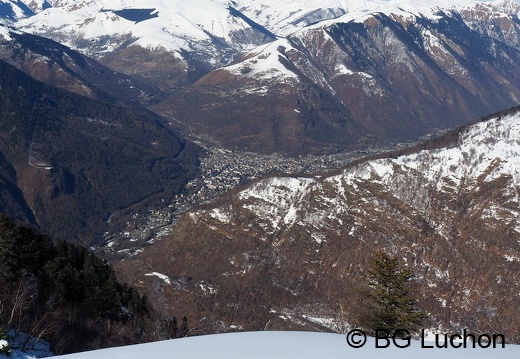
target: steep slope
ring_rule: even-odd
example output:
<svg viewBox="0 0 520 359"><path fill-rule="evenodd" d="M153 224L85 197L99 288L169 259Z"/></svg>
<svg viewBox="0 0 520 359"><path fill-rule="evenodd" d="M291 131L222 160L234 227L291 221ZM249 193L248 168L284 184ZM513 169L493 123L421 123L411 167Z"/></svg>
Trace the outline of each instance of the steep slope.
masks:
<svg viewBox="0 0 520 359"><path fill-rule="evenodd" d="M19 19L32 16L35 14L31 8L27 6L23 1L0 0L0 23L4 23L9 22L16 21Z"/></svg>
<svg viewBox="0 0 520 359"><path fill-rule="evenodd" d="M383 142L415 139L433 129L450 127L520 103L520 21L518 17L520 4L508 2L474 4L470 7L452 7L449 1L432 2L390 1L364 10L362 6L336 19L319 22L251 52L239 62L212 72L155 108L158 112L165 113L191 126L194 132L221 145L268 153L279 152L294 155L312 152L331 152L340 149L352 149Z"/></svg>
<svg viewBox="0 0 520 359"><path fill-rule="evenodd" d="M88 1L61 0L52 2L53 6L33 16L19 20L16 24L17 28L51 38L81 51L102 61L113 69L130 74L137 73L166 91L170 91L189 82L216 67L228 63L237 53L274 39L273 35L252 20L244 16L240 16L224 3L208 0L200 0L187 2L178 0L165 2L136 0L130 1Z"/></svg>
<svg viewBox="0 0 520 359"><path fill-rule="evenodd" d="M293 2L266 0L239 0L232 2L237 9L246 15L254 19L279 36L287 36L307 26L324 20L333 19L362 7L366 8L382 1L371 1L369 6L366 1L324 0L314 0L297 2Z"/></svg>
<svg viewBox="0 0 520 359"><path fill-rule="evenodd" d="M111 102L121 102L147 105L152 103L156 103L164 99L166 95L156 87L148 85L129 76L118 73L75 51L54 41L38 36L16 31L9 27L0 25L0 58L16 67L35 79L42 81L52 86L58 87L75 93L93 98Z"/></svg>
<svg viewBox="0 0 520 359"><path fill-rule="evenodd" d="M479 332L498 331L514 342L520 342L518 308L520 297L520 225L519 220L520 108L516 108L411 149L383 158L355 163L334 175L304 178L278 177L261 180L209 207L192 211L183 216L171 237L155 244L133 260L118 264L120 273L130 273L137 282L153 269L171 279L171 283L147 281L150 296L165 312L178 311L207 324L211 319L224 322L224 328L234 325L246 329L312 327L326 323L334 328L340 303L357 303L358 272L367 266L368 255L379 248L397 255L412 267L417 275L415 284L422 307L433 313L433 324L447 329L466 328ZM173 309L167 303L177 303ZM346 316L355 315L355 309Z"/></svg>
<svg viewBox="0 0 520 359"><path fill-rule="evenodd" d="M222 146L266 153L278 152L293 155L331 152L416 139L436 129L450 127L518 104L520 100L519 78L520 48L520 4L509 0L488 2L467 0L455 2L448 0L425 1L381 0L283 2L278 0L249 1L199 0L194 2L126 1L55 0L48 2L24 2L33 14L10 16L6 21L20 30L49 37L92 56L113 70L132 77L173 96L153 109L183 124L197 136Z"/></svg>
<svg viewBox="0 0 520 359"><path fill-rule="evenodd" d="M150 203L160 207L163 200L168 200L183 189L185 184L197 170L198 147L184 140L160 124L159 118L148 111L97 101L48 86L29 77L5 62L0 62L0 102L0 180L8 185L2 187L0 210L36 223L55 238L92 244L106 230L108 217L135 205L134 212L145 211ZM117 227L116 217L109 224Z"/></svg>

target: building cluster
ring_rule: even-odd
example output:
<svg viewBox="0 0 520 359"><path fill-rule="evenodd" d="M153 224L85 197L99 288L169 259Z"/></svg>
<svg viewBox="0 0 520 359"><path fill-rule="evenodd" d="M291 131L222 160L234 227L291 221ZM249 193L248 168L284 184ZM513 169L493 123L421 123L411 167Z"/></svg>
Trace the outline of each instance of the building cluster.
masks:
<svg viewBox="0 0 520 359"><path fill-rule="evenodd" d="M312 155L296 157L287 157L277 154L266 155L262 154L204 146L207 154L201 159L200 174L186 185L184 193L175 196L168 205L160 209L151 209L147 214L134 214L133 218L126 223L126 229L117 233L106 233L105 238L105 244L102 251L127 255L138 254L145 243L151 244L170 233L173 227L183 213L192 207L213 202L225 193L241 185L262 177L276 175L309 175L322 174L330 170L335 170L344 166L354 160L372 154L378 153L406 146L399 143L391 148L381 148L324 155Z"/></svg>

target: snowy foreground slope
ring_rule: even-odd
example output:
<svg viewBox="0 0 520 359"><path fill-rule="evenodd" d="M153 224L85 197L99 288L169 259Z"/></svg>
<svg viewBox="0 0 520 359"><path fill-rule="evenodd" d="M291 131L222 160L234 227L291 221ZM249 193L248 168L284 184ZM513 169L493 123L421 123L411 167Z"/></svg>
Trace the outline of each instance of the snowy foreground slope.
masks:
<svg viewBox="0 0 520 359"><path fill-rule="evenodd" d="M514 358L520 356L520 346L507 345L506 348L486 349L431 349L421 348L419 341L413 342L409 348L375 348L375 341L370 338L364 347L359 349L349 348L344 335L337 334L302 332L245 332L241 333L211 335L172 340L126 347L114 348L56 357L66 359L128 359L157 358L224 359L281 359L358 358L365 358L384 357L388 359L421 358L438 358L442 355L444 359L457 358L487 358L491 357Z"/></svg>

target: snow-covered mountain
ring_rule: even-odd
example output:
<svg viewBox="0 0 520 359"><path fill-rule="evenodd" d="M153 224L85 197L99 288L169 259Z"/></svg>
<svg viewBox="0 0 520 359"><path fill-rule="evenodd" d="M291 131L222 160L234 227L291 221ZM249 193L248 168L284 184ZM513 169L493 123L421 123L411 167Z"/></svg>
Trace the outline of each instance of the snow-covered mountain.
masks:
<svg viewBox="0 0 520 359"><path fill-rule="evenodd" d="M9 22L15 21L19 19L32 16L35 14L25 3L20 1L4 0L0 0L0 23Z"/></svg>
<svg viewBox="0 0 520 359"><path fill-rule="evenodd" d="M19 25L40 33L50 33L57 30L62 36L68 37L71 45L79 38L87 40L97 40L104 36L118 37L130 35L138 41L134 43L147 47L163 47L170 50L193 50L189 44L197 41L211 42L213 38L219 38L231 45L240 46L240 39L232 34L249 29L255 22L278 36L285 37L305 27L328 20L347 22L353 20L362 21L367 15L380 12L400 16L435 17L439 10L457 10L473 8L478 4L504 11L511 10L514 2L510 0L499 0L491 3L471 0L454 2L449 0L421 1L386 0L362 0L350 1L320 0L287 2L278 0L262 0L258 1L246 0L231 1L225 0L199 0L190 2L168 1L119 0L115 1L99 0L55 0L21 1L1 0L8 6L12 8L16 15L9 19L27 19ZM245 43L246 47L253 43ZM110 47L102 48L108 51ZM113 46L117 46L114 40Z"/></svg>
<svg viewBox="0 0 520 359"><path fill-rule="evenodd" d="M453 126L520 103L520 4L511 0L485 1L420 0L292 1L269 0L253 1L198 0L194 1L94 0L53 0L30 2L2 0L4 22L18 30L47 37L87 54L113 70L141 80L173 97L153 109L183 124L198 136L227 147L270 153L276 152L294 155L312 152L333 152L338 150L360 148L385 142L414 140L434 129Z"/></svg>
<svg viewBox="0 0 520 359"><path fill-rule="evenodd" d="M170 238L157 243L135 259L121 264L122 272L131 268L138 282L151 268L171 279L170 285L158 280L149 298L174 298L178 311L189 314L189 318L213 318L244 329L311 328L324 324L334 328L339 303L356 303L357 273L365 267L370 253L381 248L402 258L412 266L418 278L415 284L423 307L432 313L435 325L453 329L466 327L478 331L499 330L514 342L519 342L520 268L520 109L516 108L419 146L381 158L355 163L336 174L312 177L279 177L263 179L207 208L192 211L182 218ZM181 303L197 303L197 313Z"/></svg>
<svg viewBox="0 0 520 359"><path fill-rule="evenodd" d="M0 24L0 58L16 67L32 77L53 86L61 88L74 93L107 101L116 101L134 104L139 103L145 105L150 101L155 104L167 96L158 89L134 78L114 71L92 59L74 50L49 39L40 36L28 34Z"/></svg>
<svg viewBox="0 0 520 359"><path fill-rule="evenodd" d="M229 63L235 54L271 40L275 37L268 31L244 16L235 13L223 3L210 0L182 1L178 0L168 1L119 0L73 1L51 1L52 6L32 16L20 20L15 24L19 29L48 37L95 57L104 57L116 52L123 52L123 57L132 61L140 61L135 59L135 48L142 48L152 59L139 72L143 72L160 59L152 55L159 53L165 53L172 57L168 61L173 61L185 71L189 70L199 62L209 69ZM128 72L132 71L127 64L120 67ZM125 50L130 46L134 46L134 52Z"/></svg>
<svg viewBox="0 0 520 359"><path fill-rule="evenodd" d="M320 23L325 20L333 20L329 23L337 22L362 21L367 15L380 12L387 14L392 13L403 17L416 16L434 17L437 10L447 10L467 8L474 6L476 2L471 0L466 0L454 2L447 0L434 1L372 0L361 0L345 1L330 0L294 1L290 2L267 0L254 1L250 0L233 1L239 10L250 17L257 18L259 22L278 35L286 37L303 28L315 24L321 27L327 23Z"/></svg>
<svg viewBox="0 0 520 359"><path fill-rule="evenodd" d="M263 27L222 2L210 0L184 1L163 1L123 0L119 1L85 0L55 0L31 2L3 0L0 6L0 17L1 21L22 31L47 37L97 59L103 59L104 63L115 70L130 75L138 75L146 79L151 85L157 85L168 92L193 81L212 69L229 63L235 55L251 49L259 45L273 40L275 36Z"/></svg>
<svg viewBox="0 0 520 359"><path fill-rule="evenodd" d="M212 72L159 106L157 110L189 124L199 134L224 145L257 151L289 153L293 154L361 147L386 141L403 141L415 138L436 128L453 126L517 104L520 100L520 28L518 16L520 4L510 2L479 3L463 2L456 6L450 1L430 2L390 1L380 3L372 1L370 10L364 9L358 2L359 8L333 20L327 20L311 25L248 53L242 60ZM241 124L240 133L236 132L237 124Z"/></svg>

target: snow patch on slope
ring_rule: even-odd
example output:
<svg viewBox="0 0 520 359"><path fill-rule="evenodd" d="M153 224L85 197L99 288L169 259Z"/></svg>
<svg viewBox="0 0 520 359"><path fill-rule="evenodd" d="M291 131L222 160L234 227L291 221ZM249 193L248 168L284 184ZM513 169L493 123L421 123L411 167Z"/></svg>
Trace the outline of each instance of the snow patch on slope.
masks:
<svg viewBox="0 0 520 359"><path fill-rule="evenodd" d="M12 39L10 35L10 32L8 28L2 25L0 25L0 39L6 40L7 41L11 41Z"/></svg>
<svg viewBox="0 0 520 359"><path fill-rule="evenodd" d="M406 170L415 170L420 172L431 182L436 184L439 190L443 183L437 179L444 178L448 179L458 186L463 178L475 179L485 173L487 182L503 175L513 176L517 186L520 173L520 113L513 115L480 123L472 126L461 135L458 146L454 148L431 151L425 151L409 156L403 156L393 162L402 166ZM425 164L428 164L428 170L425 172Z"/></svg>
<svg viewBox="0 0 520 359"><path fill-rule="evenodd" d="M346 214L355 222L350 224L350 235L354 235L362 224L356 220L357 212L362 218L366 217L365 204L374 211L387 210L391 211L379 197L372 197L372 188L398 198L416 211L427 213L429 209L428 199L431 191L446 192L456 195L460 191L477 191L479 187L504 176L510 179L513 193L519 203L518 188L520 184L520 112L511 115L493 119L473 125L461 133L458 144L454 147L435 150L426 150L406 156L369 161L343 171L343 173L320 180L313 178L297 178L281 177L262 180L240 193L241 206L255 214L266 233L273 234L278 231L299 224L308 226L315 229L309 236L318 243L322 240L315 235L325 230L338 232L344 225L342 218ZM520 212L513 208L506 208L494 209L496 215L518 217ZM364 192L369 196L353 203L349 193L356 194ZM445 228L436 228L441 235ZM312 208L307 207L308 203L312 203ZM490 215L487 211L482 216Z"/></svg>
<svg viewBox="0 0 520 359"><path fill-rule="evenodd" d="M314 25L318 27L327 26L337 21L342 22L348 22L352 21L363 22L373 14L377 13L392 14L406 19L423 16L433 19L438 18L437 14L440 9L451 10L472 7L481 2L470 0L461 0L456 2L451 0L352 0L313 0L297 2L293 1L289 2L280 0L236 0L231 2L239 10L279 36L288 36L306 27Z"/></svg>
<svg viewBox="0 0 520 359"><path fill-rule="evenodd" d="M348 2L348 6L342 7L347 11L344 15L334 19L323 21L307 28L316 28L327 27L339 22L347 23L352 22L362 23L371 18L374 14L381 13L386 15L403 19L405 21L412 21L419 17L427 18L432 20L436 20L440 18L439 13L442 12L458 11L475 8L478 5L479 6L499 8L499 5L503 0L491 2L472 0L461 0L456 2L451 0L375 0L371 1L359 0Z"/></svg>
<svg viewBox="0 0 520 359"><path fill-rule="evenodd" d="M336 18L347 12L351 1L341 0L320 0L294 1L289 2L285 1L261 0L240 0L232 2L236 4L237 9L264 26L277 35L282 36L287 36L308 25L314 23L324 20Z"/></svg>
<svg viewBox="0 0 520 359"><path fill-rule="evenodd" d="M210 216L214 219L215 219L222 223L230 223L231 221L231 219L230 214L219 208L215 208L210 212Z"/></svg>
<svg viewBox="0 0 520 359"><path fill-rule="evenodd" d="M281 228L282 225L292 225L298 219L298 208L294 206L304 197L308 194L311 189L311 185L315 180L308 178L277 177L258 182L246 190L239 194L239 198L245 202L244 207L252 210L261 218L269 224L269 233L273 233Z"/></svg>
<svg viewBox="0 0 520 359"><path fill-rule="evenodd" d="M260 47L252 51L244 57L247 59L235 65L227 66L225 69L235 75L258 79L297 79L297 75L286 67L282 62L285 59L287 59L285 52L291 51L296 51L287 39L281 39Z"/></svg>
<svg viewBox="0 0 520 359"><path fill-rule="evenodd" d="M171 282L170 278L166 275L157 272L153 272L151 273L145 274L145 276L155 276L162 280L167 284L171 284Z"/></svg>

